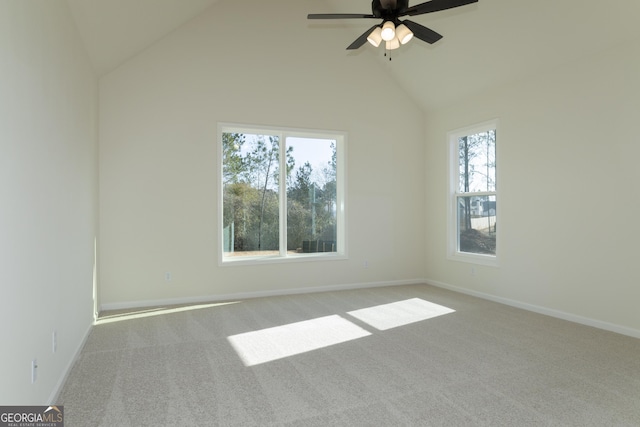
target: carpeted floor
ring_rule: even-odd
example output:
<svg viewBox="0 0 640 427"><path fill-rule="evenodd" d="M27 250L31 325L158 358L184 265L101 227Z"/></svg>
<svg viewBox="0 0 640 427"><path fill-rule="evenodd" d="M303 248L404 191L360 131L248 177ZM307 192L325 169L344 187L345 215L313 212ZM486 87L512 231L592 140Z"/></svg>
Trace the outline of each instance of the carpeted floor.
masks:
<svg viewBox="0 0 640 427"><path fill-rule="evenodd" d="M107 313L93 329L57 400L64 405L66 426L430 426L640 426L640 340L424 285L414 285L264 298L162 310L143 310L137 313Z"/></svg>

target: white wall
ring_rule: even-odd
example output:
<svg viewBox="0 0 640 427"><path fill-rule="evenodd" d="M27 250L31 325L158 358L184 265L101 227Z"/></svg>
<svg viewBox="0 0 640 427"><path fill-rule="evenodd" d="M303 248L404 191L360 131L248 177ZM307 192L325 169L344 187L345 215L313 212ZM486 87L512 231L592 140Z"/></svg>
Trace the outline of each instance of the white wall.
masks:
<svg viewBox="0 0 640 427"><path fill-rule="evenodd" d="M432 282L520 303L633 335L640 336L640 270L638 266L640 235L640 200L638 196L638 160L640 156L640 139L638 129L640 113L640 60L639 39L627 43L535 77L504 86L428 116L427 135L427 277ZM446 260L447 168L447 131L491 119L500 118L497 147L499 199L498 238L500 268L476 266L476 276L471 276L471 265Z"/></svg>
<svg viewBox="0 0 640 427"><path fill-rule="evenodd" d="M416 280L424 276L424 172L423 115L369 54L345 52L344 48L364 29L358 28L355 35L330 25L312 25L305 19L309 5L293 0L221 2L100 80L100 298L105 307L147 304L151 302L316 287ZM348 135L348 260L235 267L218 267L216 123L225 122L346 131ZM172 282L164 281L164 272L172 272ZM277 22L272 19L274 10L279 10Z"/></svg>
<svg viewBox="0 0 640 427"><path fill-rule="evenodd" d="M94 246L97 212L97 134L96 129L97 83L76 33L66 2L45 0L14 1L0 0L0 269L2 273L0 305L0 334L2 341L0 355L0 405L44 405L53 396L93 320L93 288ZM34 357L38 362L38 380L31 385L31 361ZM53 354L52 333L56 329L58 336L58 350Z"/></svg>

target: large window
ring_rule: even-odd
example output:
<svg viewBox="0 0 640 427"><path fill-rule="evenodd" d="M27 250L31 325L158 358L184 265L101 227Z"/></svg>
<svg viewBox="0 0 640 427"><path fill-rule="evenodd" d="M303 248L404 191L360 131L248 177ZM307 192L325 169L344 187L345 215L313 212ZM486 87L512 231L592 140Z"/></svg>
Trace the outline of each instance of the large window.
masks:
<svg viewBox="0 0 640 427"><path fill-rule="evenodd" d="M328 258L345 255L344 151L345 135L339 133L261 128L233 125L219 125L221 197L220 227L222 262L259 261L293 259Z"/></svg>
<svg viewBox="0 0 640 427"><path fill-rule="evenodd" d="M496 165L496 145L497 121L491 121L468 128L457 130L449 133L451 178L450 182L449 241L449 256L456 259L489 264L496 264L497 202Z"/></svg>

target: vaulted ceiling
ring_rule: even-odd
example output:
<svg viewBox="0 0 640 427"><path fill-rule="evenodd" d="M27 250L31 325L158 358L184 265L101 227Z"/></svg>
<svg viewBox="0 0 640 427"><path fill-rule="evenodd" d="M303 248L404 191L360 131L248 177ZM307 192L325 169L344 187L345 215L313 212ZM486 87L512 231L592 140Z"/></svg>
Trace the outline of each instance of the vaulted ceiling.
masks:
<svg viewBox="0 0 640 427"><path fill-rule="evenodd" d="M339 34L344 43L336 46L351 61L375 59L425 110L442 107L471 95L481 93L499 85L549 71L565 63L602 50L622 42L640 37L640 26L636 23L640 13L640 0L610 0L606 2L591 0L481 0L477 3L445 11L410 18L440 33L445 37L431 46L416 39L392 53L392 62L384 57L382 47L376 49L367 44L355 52L343 50L356 38L377 21L362 19L327 22L309 21L306 27L311 31L329 31ZM196 16L219 1L243 1L239 0L67 0L93 64L99 75L106 73ZM370 0L307 0L309 13L371 13ZM274 25L279 25L277 7L287 4L281 0L274 0L274 12ZM306 49L301 34L300 49ZM412 6L422 1L409 1ZM241 22L242 17L229 17Z"/></svg>
<svg viewBox="0 0 640 427"><path fill-rule="evenodd" d="M94 66L99 75L109 72L128 59L196 16L219 0L67 0L79 31Z"/></svg>

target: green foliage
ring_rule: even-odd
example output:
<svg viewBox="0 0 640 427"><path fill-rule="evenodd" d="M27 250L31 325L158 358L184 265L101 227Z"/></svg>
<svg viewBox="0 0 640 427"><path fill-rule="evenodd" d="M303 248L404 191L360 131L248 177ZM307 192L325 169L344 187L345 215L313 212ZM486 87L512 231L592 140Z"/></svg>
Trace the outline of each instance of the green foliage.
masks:
<svg viewBox="0 0 640 427"><path fill-rule="evenodd" d="M222 138L223 172L223 180L224 184L240 182L239 181L244 168L241 152L243 146L245 142L245 135L236 133L223 133Z"/></svg>
<svg viewBox="0 0 640 427"><path fill-rule="evenodd" d="M332 144L333 153L332 159L319 175L314 178L314 172L312 166L307 162L296 170L295 178L287 192L288 207L287 228L287 233L288 250L300 249L304 240L323 240L336 241L336 217L335 213L336 193L336 154L335 145Z"/></svg>

